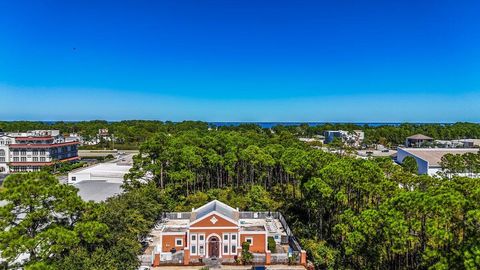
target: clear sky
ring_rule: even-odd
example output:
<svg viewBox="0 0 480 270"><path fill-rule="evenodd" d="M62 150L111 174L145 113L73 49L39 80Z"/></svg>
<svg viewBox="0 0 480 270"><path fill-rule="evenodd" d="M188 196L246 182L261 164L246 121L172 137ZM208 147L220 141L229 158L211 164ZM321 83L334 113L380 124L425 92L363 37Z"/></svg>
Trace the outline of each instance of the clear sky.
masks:
<svg viewBox="0 0 480 270"><path fill-rule="evenodd" d="M155 119L164 120L249 121L443 122L462 121L480 122L480 1L405 0L387 1L330 0L326 1L278 0L218 0L84 1L0 0L0 120L17 120Z"/></svg>

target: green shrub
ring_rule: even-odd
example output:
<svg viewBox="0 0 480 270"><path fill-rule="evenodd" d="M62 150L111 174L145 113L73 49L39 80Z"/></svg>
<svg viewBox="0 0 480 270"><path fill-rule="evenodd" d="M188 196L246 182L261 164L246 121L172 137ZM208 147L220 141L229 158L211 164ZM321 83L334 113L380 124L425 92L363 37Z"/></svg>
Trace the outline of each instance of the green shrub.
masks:
<svg viewBox="0 0 480 270"><path fill-rule="evenodd" d="M270 250L273 254L276 250L276 243L273 237L269 236L271 237L268 237L268 250Z"/></svg>
<svg viewBox="0 0 480 270"><path fill-rule="evenodd" d="M253 260L253 254L250 252L249 251L250 243L246 242L243 242L242 245L242 255L241 259L243 263L244 264L251 263Z"/></svg>

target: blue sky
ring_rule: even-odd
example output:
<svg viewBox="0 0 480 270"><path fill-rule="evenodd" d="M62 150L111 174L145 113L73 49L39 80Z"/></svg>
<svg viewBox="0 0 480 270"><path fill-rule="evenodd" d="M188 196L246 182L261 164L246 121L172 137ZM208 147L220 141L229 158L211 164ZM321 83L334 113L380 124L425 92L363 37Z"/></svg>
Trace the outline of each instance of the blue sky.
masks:
<svg viewBox="0 0 480 270"><path fill-rule="evenodd" d="M16 120L157 119L162 120L257 121L427 122L480 121L480 1L360 1L356 0L322 1L185 0L177 1L18 1L0 1L0 120Z"/></svg>

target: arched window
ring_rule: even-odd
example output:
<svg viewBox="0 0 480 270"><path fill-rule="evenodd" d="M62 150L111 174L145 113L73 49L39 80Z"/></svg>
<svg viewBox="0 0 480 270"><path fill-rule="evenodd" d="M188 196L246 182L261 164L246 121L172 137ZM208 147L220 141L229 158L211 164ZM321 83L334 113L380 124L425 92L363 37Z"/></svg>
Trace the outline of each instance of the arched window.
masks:
<svg viewBox="0 0 480 270"><path fill-rule="evenodd" d="M9 139L6 140L6 145L10 145L11 144L11 140Z"/></svg>
<svg viewBox="0 0 480 270"><path fill-rule="evenodd" d="M0 139L0 145L4 145L4 140L2 139Z"/></svg>
<svg viewBox="0 0 480 270"><path fill-rule="evenodd" d="M1 149L0 150L0 156L5 156L5 150Z"/></svg>
<svg viewBox="0 0 480 270"><path fill-rule="evenodd" d="M5 172L5 168L4 167L0 167L0 172Z"/></svg>

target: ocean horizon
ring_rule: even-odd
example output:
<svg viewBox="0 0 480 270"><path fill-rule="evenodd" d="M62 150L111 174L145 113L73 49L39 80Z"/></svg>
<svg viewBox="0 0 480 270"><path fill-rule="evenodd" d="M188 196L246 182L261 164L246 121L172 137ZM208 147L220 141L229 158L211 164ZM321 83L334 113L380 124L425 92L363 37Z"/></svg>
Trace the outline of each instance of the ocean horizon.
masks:
<svg viewBox="0 0 480 270"><path fill-rule="evenodd" d="M238 126L246 124L254 124L259 126L263 128L271 128L277 126L297 126L301 125L306 124L310 126L316 126L328 124L337 125L355 125L360 127L365 126L373 127L386 126L399 126L403 124L420 125L435 124L446 125L455 124L452 122L386 122L307 122L309 121L304 122L298 121L294 122L290 122L274 121L270 122L242 121L212 121L190 120L184 120L187 121L198 121L207 123L210 125L219 127L226 126ZM64 121L58 120L60 121L31 121L34 122L41 122L49 124L54 124L59 122L72 123L95 121L97 120ZM131 119L127 120L101 120L109 123L125 121L143 120L144 119ZM153 120L144 120L146 121L151 121L168 122L179 123L184 121ZM470 123L476 123L475 121Z"/></svg>

